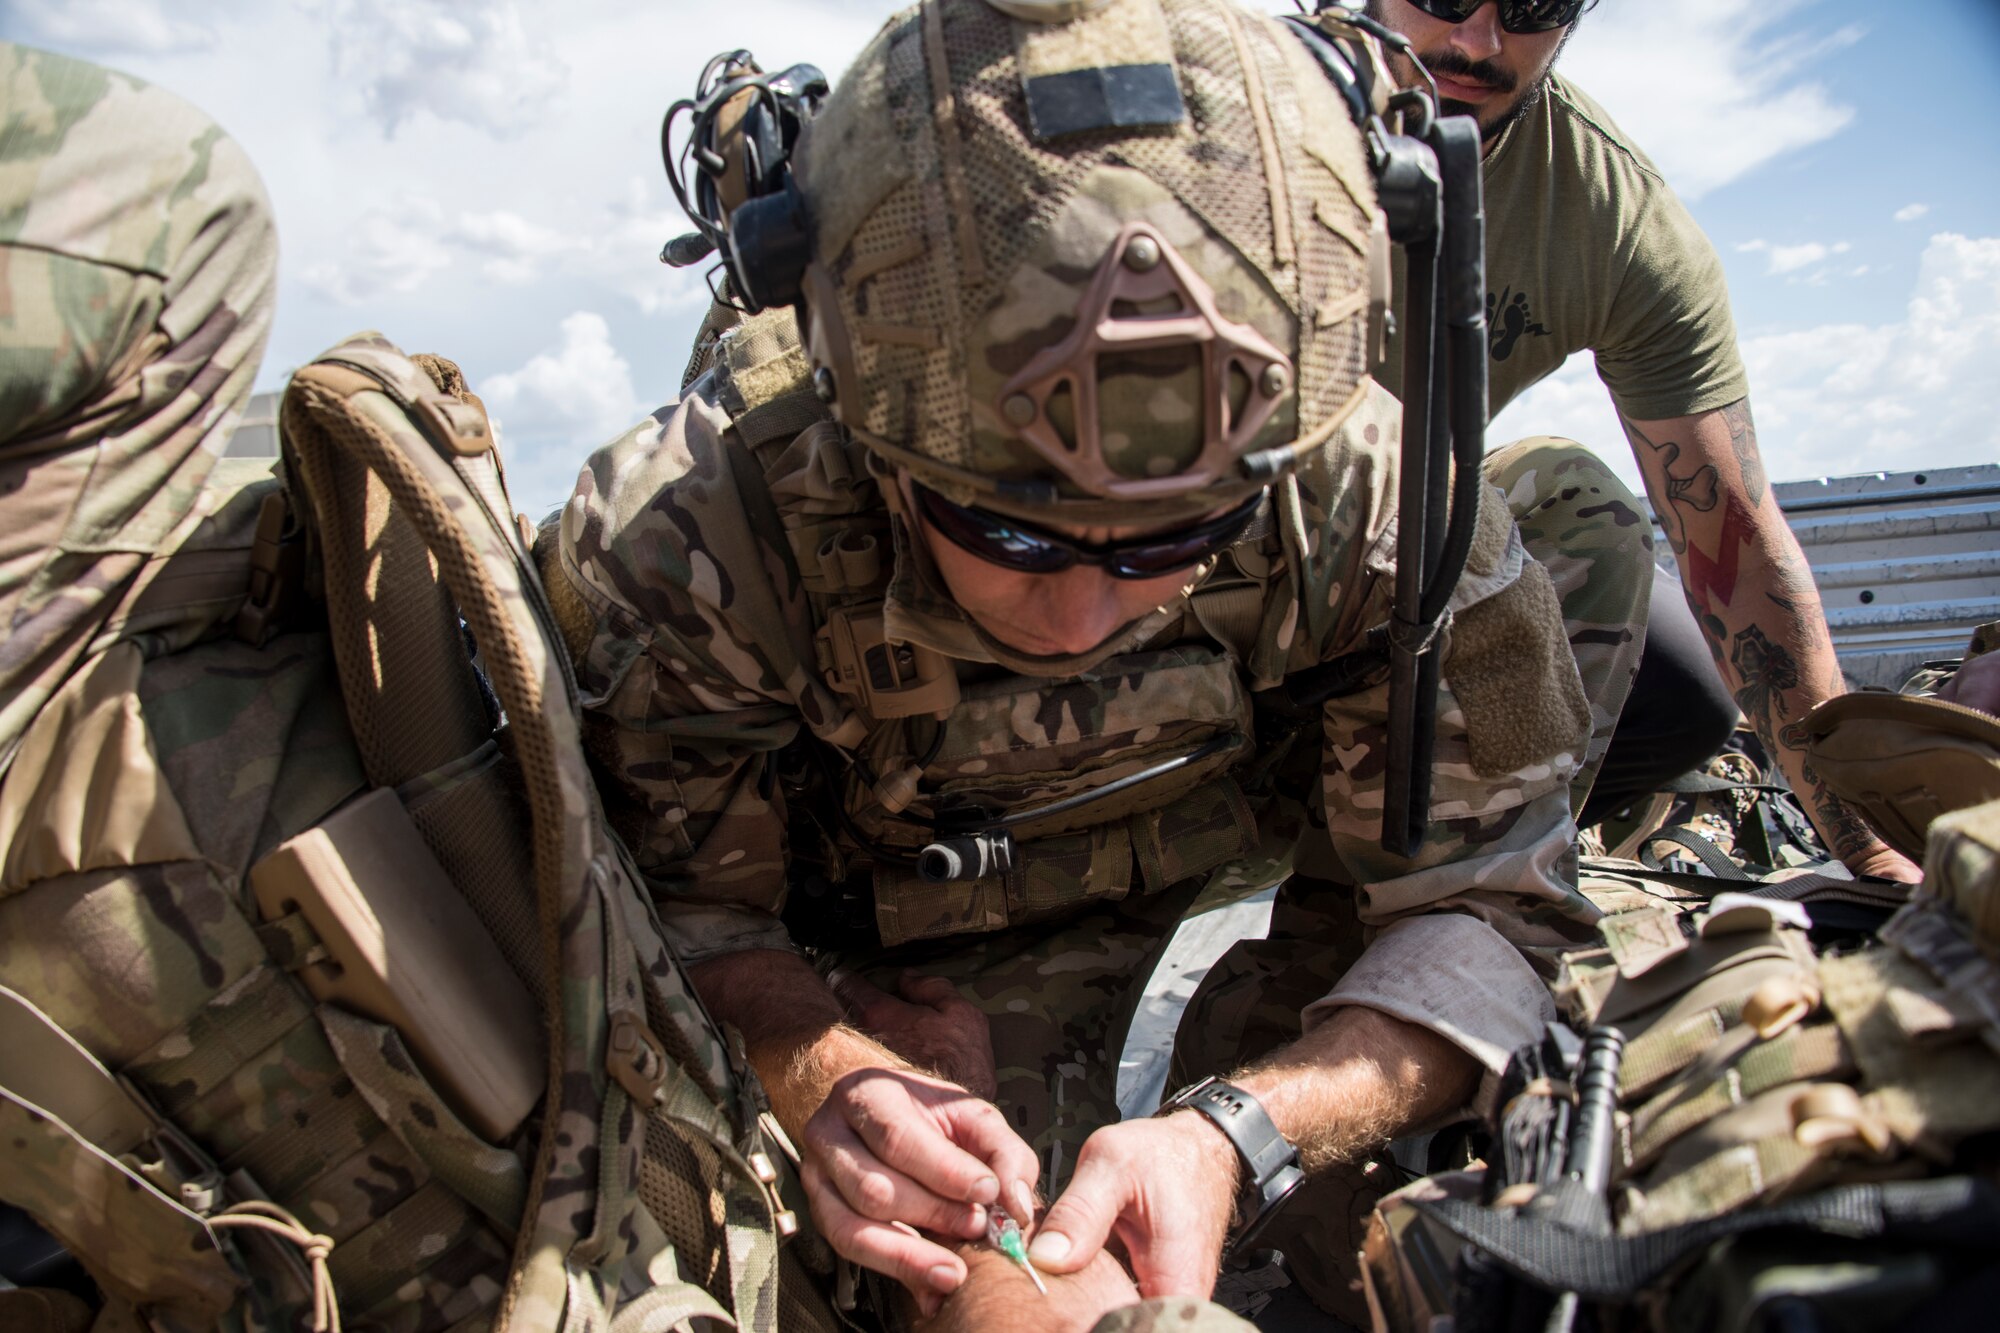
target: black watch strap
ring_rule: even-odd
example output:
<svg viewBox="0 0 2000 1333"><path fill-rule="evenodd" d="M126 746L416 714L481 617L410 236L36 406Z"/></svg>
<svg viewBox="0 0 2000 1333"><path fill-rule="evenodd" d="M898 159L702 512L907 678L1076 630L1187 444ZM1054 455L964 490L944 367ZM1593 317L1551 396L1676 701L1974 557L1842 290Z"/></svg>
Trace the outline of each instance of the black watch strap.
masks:
<svg viewBox="0 0 2000 1333"><path fill-rule="evenodd" d="M1225 1258L1247 1248L1304 1180L1295 1147L1280 1134L1254 1095L1220 1078L1208 1077L1174 1094L1162 1103L1158 1116L1189 1108L1204 1114L1228 1138L1243 1164L1244 1174L1235 1220L1225 1251Z"/></svg>

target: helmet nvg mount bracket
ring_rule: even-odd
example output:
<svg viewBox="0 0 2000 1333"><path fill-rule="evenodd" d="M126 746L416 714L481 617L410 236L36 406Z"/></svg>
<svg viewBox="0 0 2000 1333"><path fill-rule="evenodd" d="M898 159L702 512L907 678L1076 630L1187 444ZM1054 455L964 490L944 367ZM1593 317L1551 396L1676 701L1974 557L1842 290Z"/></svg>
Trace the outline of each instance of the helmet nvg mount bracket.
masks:
<svg viewBox="0 0 2000 1333"><path fill-rule="evenodd" d="M1227 320L1218 312L1214 290L1158 230L1141 221L1127 224L1106 252L1066 338L1042 351L1002 387L996 410L1053 467L1087 493L1112 499L1144 499L1199 490L1225 478L1276 408L1292 381L1292 360L1252 326ZM1158 478L1124 476L1105 461L1099 405L1099 356L1189 346L1201 355L1201 447L1193 463L1177 473ZM1074 396L1074 419L1067 436L1050 416L1050 399L1062 389ZM1228 390L1233 377L1248 389L1239 398Z"/></svg>

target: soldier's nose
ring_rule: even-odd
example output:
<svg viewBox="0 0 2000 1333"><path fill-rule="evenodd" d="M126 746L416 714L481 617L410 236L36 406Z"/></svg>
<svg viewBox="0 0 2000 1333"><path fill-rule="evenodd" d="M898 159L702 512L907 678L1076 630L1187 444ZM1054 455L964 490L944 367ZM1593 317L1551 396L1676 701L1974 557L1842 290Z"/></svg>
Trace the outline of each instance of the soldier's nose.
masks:
<svg viewBox="0 0 2000 1333"><path fill-rule="evenodd" d="M1499 7L1497 2L1483 5L1469 17L1451 29L1451 46L1471 61L1490 59L1500 54L1503 31L1499 21Z"/></svg>
<svg viewBox="0 0 2000 1333"><path fill-rule="evenodd" d="M1115 581L1096 569L1077 568L1047 578L1041 605L1041 624L1027 627L1063 654L1080 654L1101 645L1125 620Z"/></svg>

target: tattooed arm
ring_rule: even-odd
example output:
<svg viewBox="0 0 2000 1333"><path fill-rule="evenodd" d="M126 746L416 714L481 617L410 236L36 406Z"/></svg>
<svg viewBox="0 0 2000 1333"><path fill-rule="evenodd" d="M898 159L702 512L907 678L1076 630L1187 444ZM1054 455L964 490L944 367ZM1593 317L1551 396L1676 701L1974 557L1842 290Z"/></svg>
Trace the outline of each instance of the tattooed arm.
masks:
<svg viewBox="0 0 2000 1333"><path fill-rule="evenodd" d="M1731 693L1769 752L1776 758L1828 847L1854 871L1915 881L1919 870L1876 838L1812 771L1803 751L1803 719L1814 705L1846 691L1817 591L1802 552L1768 488L1747 397L1719 410L1654 422L1623 418L1651 499L1676 556L1689 604Z"/></svg>

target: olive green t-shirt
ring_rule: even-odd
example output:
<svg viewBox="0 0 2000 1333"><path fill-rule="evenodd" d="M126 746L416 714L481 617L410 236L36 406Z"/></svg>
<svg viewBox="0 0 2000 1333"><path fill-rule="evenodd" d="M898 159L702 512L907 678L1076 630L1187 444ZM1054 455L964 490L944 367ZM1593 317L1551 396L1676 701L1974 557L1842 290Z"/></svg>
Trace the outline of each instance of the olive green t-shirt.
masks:
<svg viewBox="0 0 2000 1333"><path fill-rule="evenodd" d="M1738 354L1723 271L1713 246L1651 163L1597 105L1561 76L1553 76L1539 105L1506 132L1484 159L1491 414L1582 350L1594 351L1600 376L1624 415L1642 421L1689 415L1725 406L1747 395L1747 378ZM1379 378L1392 389L1400 386L1400 340L1394 339Z"/></svg>

